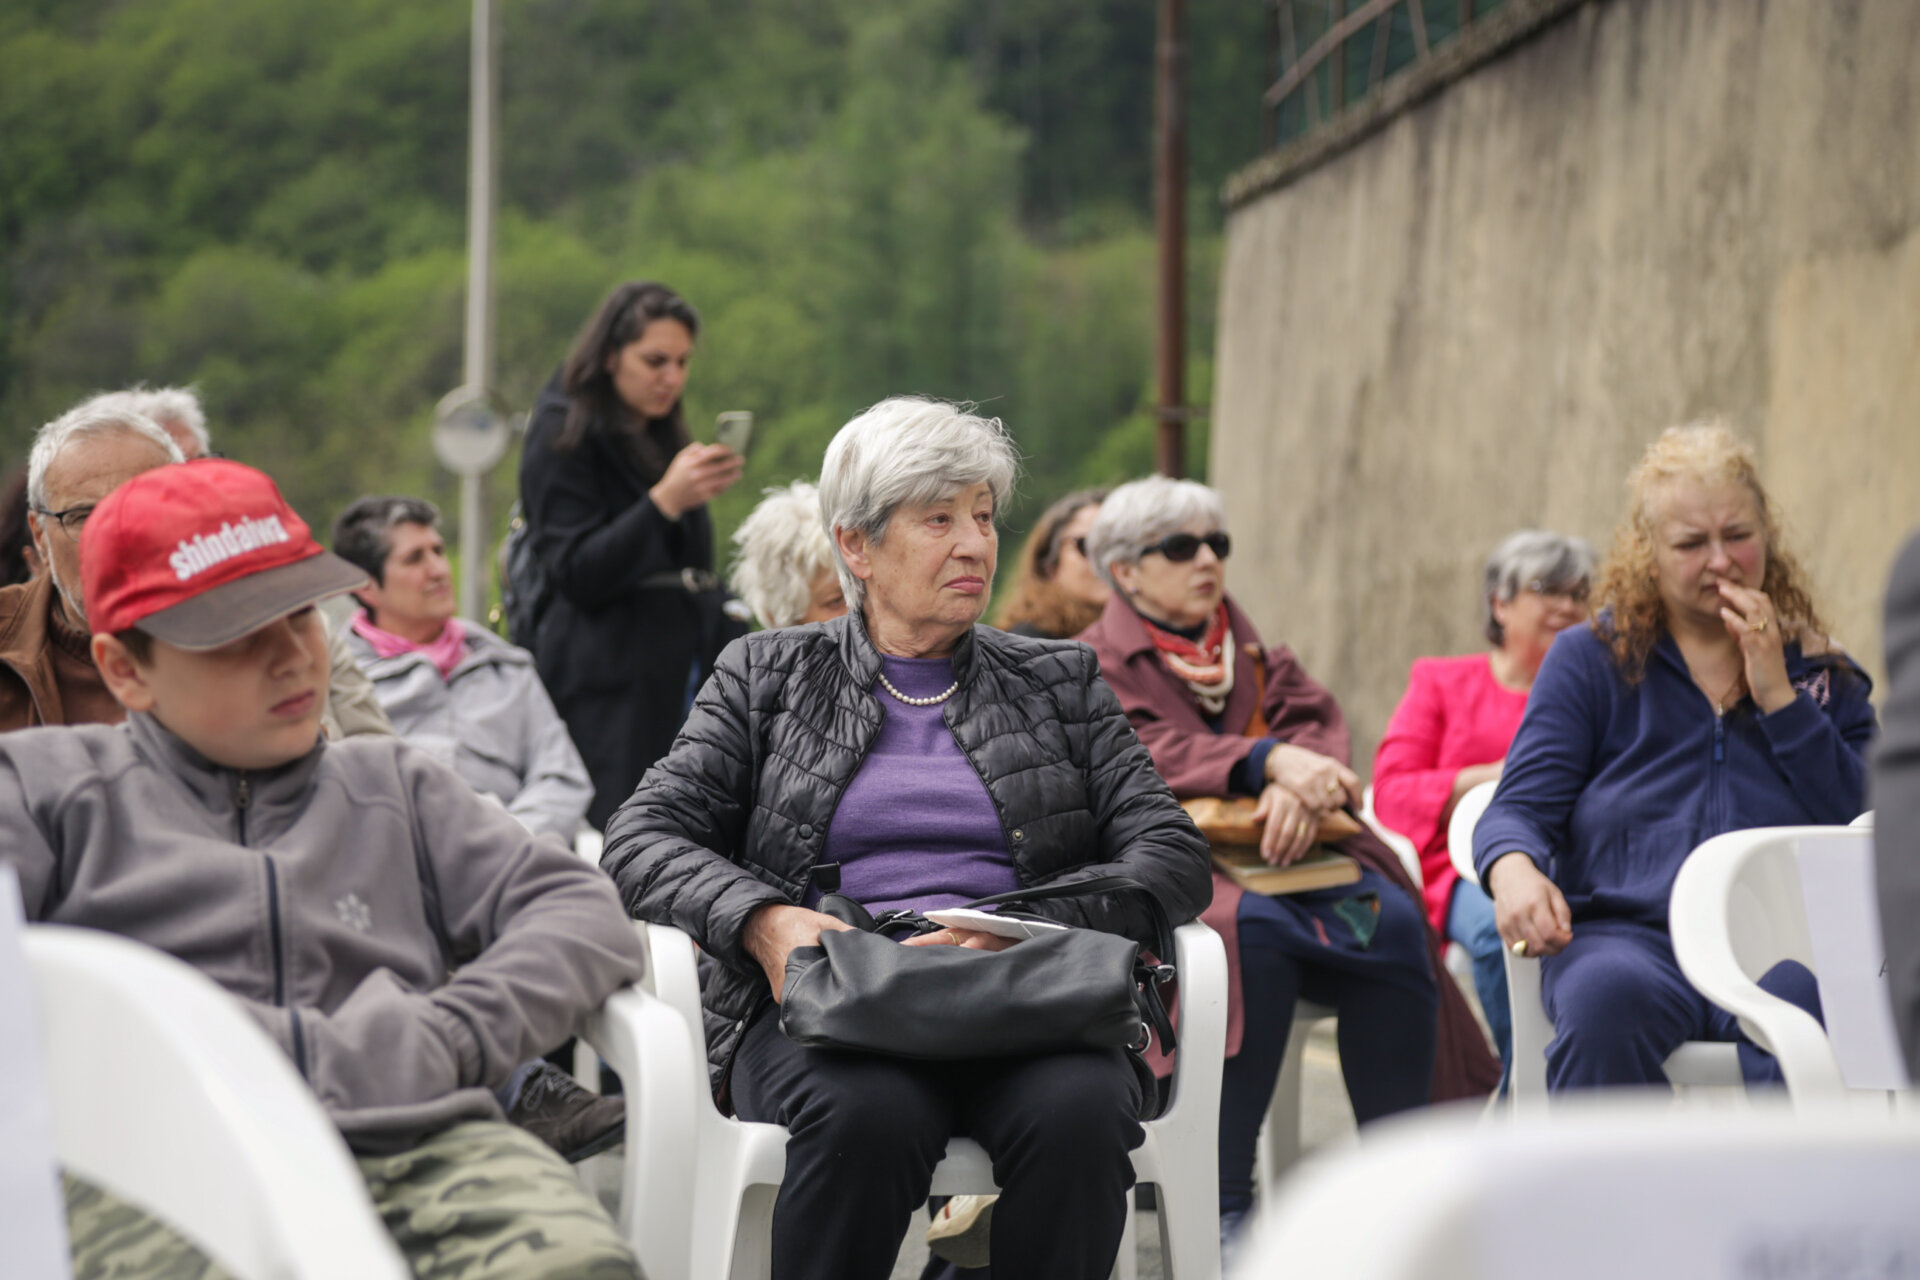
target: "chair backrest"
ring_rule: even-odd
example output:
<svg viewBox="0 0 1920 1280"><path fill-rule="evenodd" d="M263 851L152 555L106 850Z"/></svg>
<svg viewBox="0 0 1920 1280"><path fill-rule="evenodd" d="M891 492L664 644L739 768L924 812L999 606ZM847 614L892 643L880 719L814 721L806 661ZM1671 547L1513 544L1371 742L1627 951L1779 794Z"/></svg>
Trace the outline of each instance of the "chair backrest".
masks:
<svg viewBox="0 0 1920 1280"><path fill-rule="evenodd" d="M1920 1169L1920 1121L1842 1112L1813 1117L1764 1106L1751 1110L1675 1109L1666 1100L1619 1094L1567 1101L1547 1119L1486 1127L1471 1108L1439 1108L1377 1123L1363 1144L1305 1160L1257 1227L1232 1276L1334 1275L1353 1280L1537 1280L1545 1266L1557 1280L1811 1274L1808 1257L1854 1258L1861 1273L1895 1273L1894 1258L1911 1256Z"/></svg>
<svg viewBox="0 0 1920 1280"><path fill-rule="evenodd" d="M1708 840L1692 853L1677 876L1669 909L1675 956L1690 981L1712 1001L1736 1014L1779 1059L1795 1097L1846 1089L1906 1088L1885 987L1884 958L1873 877L1871 828L1853 826L1764 828L1727 833ZM1818 977L1827 1029L1757 988L1758 980L1783 959L1799 961Z"/></svg>
<svg viewBox="0 0 1920 1280"><path fill-rule="evenodd" d="M1473 832L1479 820L1489 805L1497 788L1497 782L1484 782L1476 785L1459 798L1449 819L1448 836L1450 858L1461 878L1475 885L1480 884L1473 860Z"/></svg>
<svg viewBox="0 0 1920 1280"><path fill-rule="evenodd" d="M17 879L12 867L0 862L0 1238L6 1259L0 1274L64 1279L70 1273L66 1234L58 1180L46 1065L38 1031L38 1004L22 942L25 927Z"/></svg>
<svg viewBox="0 0 1920 1280"><path fill-rule="evenodd" d="M1369 782L1364 789L1360 818L1399 858L1416 887L1425 884L1418 852L1410 839L1403 834L1385 826L1378 817L1374 809L1374 786Z"/></svg>
<svg viewBox="0 0 1920 1280"><path fill-rule="evenodd" d="M409 1274L338 1131L283 1053L225 992L191 967L159 951L111 934L58 926L31 926L24 942L40 1005L40 1024L49 1070L57 1157L70 1172L94 1182L167 1221L240 1278L363 1276L399 1280Z"/></svg>

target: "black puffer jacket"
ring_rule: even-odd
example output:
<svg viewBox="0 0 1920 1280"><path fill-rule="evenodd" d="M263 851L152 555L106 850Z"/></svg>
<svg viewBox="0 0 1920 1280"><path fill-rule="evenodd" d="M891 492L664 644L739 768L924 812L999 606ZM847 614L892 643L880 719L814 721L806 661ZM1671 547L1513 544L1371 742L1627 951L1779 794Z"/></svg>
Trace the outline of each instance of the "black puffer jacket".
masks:
<svg viewBox="0 0 1920 1280"><path fill-rule="evenodd" d="M651 769L608 825L605 861L632 916L684 929L714 958L704 985L708 1046L718 1089L747 1017L769 992L763 972L742 944L746 917L764 904L801 902L838 805L883 722L882 704L872 691L881 661L856 614L830 622L757 633L727 647L670 753ZM976 625L953 655L959 690L945 705L944 719L995 803L1021 884L1113 874L1129 876L1155 892L1176 924L1195 918L1212 895L1208 846L1157 774L1086 645L1028 639ZM1046 900L1030 909L1061 920L1151 941L1151 916L1137 893Z"/></svg>

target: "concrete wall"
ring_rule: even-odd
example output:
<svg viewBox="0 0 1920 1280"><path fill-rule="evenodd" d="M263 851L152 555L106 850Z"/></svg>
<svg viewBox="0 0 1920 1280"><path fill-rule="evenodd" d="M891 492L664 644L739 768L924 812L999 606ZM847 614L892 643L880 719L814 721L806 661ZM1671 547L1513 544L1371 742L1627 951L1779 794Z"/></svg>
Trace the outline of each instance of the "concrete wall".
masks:
<svg viewBox="0 0 1920 1280"><path fill-rule="evenodd" d="M1886 574L1903 534L1920 520L1920 2L1905 0L1593 0L1394 120L1357 146L1238 205L1228 219L1213 407L1212 482L1225 492L1237 545L1228 583L1272 643L1284 641L1343 699L1363 774L1414 656L1479 648L1478 569L1485 552L1507 531L1532 524L1582 534L1604 549L1623 504L1622 479L1648 439L1667 425L1712 413L1726 414L1751 438L1822 608L1840 638L1881 678L1879 612Z"/></svg>

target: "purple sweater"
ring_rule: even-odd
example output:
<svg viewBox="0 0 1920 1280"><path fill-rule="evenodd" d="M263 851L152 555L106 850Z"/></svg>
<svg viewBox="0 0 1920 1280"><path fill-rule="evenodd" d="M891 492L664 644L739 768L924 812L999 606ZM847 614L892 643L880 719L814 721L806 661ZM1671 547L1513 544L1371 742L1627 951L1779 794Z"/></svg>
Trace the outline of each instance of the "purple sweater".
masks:
<svg viewBox="0 0 1920 1280"><path fill-rule="evenodd" d="M823 861L841 864L841 892L875 911L905 906L920 910L939 909L1019 887L1000 819L982 780L962 752L943 718L944 703L919 708L900 702L876 682L874 688L886 718L865 759L843 795L828 832ZM954 682L951 660L882 657L882 673L908 697L935 697Z"/></svg>

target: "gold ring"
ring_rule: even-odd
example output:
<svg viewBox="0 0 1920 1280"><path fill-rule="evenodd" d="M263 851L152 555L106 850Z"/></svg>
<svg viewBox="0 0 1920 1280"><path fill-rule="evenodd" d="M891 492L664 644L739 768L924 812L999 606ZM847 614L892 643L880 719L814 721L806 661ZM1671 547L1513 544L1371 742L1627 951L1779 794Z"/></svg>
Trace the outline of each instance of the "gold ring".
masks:
<svg viewBox="0 0 1920 1280"><path fill-rule="evenodd" d="M959 945L960 941L956 932L950 927L945 930L949 937L951 945Z"/></svg>
<svg viewBox="0 0 1920 1280"><path fill-rule="evenodd" d="M1328 781L1326 789L1329 794L1336 794L1340 792L1341 788L1340 784L1336 781Z"/></svg>
<svg viewBox="0 0 1920 1280"><path fill-rule="evenodd" d="M1298 823L1297 830L1299 834L1305 835L1313 828L1307 820L1303 819Z"/></svg>
<svg viewBox="0 0 1920 1280"><path fill-rule="evenodd" d="M1525 957L1528 950L1528 942L1523 938L1514 941L1511 945L1511 952L1517 956Z"/></svg>
<svg viewBox="0 0 1920 1280"><path fill-rule="evenodd" d="M1766 631L1770 621L1764 617L1752 624L1751 629L1757 633Z"/></svg>

